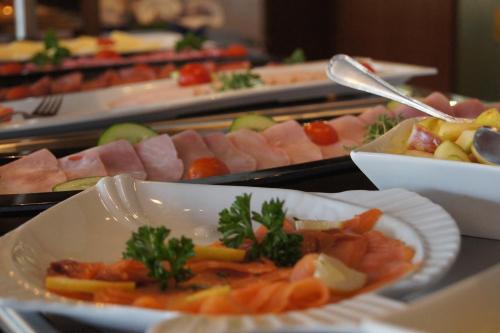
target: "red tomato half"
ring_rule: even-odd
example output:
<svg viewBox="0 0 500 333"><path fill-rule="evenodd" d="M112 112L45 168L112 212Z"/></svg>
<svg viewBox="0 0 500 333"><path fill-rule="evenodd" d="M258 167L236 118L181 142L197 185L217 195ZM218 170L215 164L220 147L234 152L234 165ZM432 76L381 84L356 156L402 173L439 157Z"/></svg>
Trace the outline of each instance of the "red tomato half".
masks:
<svg viewBox="0 0 500 333"><path fill-rule="evenodd" d="M202 64L196 63L191 64L187 64L181 67L179 74L178 84L181 86L187 86L200 84L207 83L211 82L212 78L211 79L211 74L207 68L207 67Z"/></svg>
<svg viewBox="0 0 500 333"><path fill-rule="evenodd" d="M223 51L223 55L225 56L232 57L243 57L247 55L249 53L248 52L247 48L239 44L231 44Z"/></svg>
<svg viewBox="0 0 500 333"><path fill-rule="evenodd" d="M319 145L327 145L332 144L338 141L338 136L334 128L330 126L324 122L320 121L315 121L310 123L305 124L304 127L305 132L311 140L315 143Z"/></svg>
<svg viewBox="0 0 500 333"><path fill-rule="evenodd" d="M371 64L367 62L361 61L360 63L369 71L373 73L375 73L375 70Z"/></svg>
<svg viewBox="0 0 500 333"><path fill-rule="evenodd" d="M191 165L188 171L187 178L190 179L195 179L208 177L213 176L217 176L229 174L230 172L227 166L223 162L216 158L201 158L194 161Z"/></svg>
<svg viewBox="0 0 500 333"><path fill-rule="evenodd" d="M112 50L104 49L100 51L95 55L95 58L102 59L116 59L121 58L120 54Z"/></svg>
<svg viewBox="0 0 500 333"><path fill-rule="evenodd" d="M23 64L19 63L8 63L0 65L0 74L3 75L13 75L18 74L22 72L24 68Z"/></svg>

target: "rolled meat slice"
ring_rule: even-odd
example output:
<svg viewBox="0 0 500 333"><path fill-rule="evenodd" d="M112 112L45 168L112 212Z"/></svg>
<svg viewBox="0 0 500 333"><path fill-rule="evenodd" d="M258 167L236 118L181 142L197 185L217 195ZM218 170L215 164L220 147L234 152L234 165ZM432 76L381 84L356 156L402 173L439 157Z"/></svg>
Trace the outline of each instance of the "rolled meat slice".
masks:
<svg viewBox="0 0 500 333"><path fill-rule="evenodd" d="M378 105L376 106L368 109L359 115L358 118L362 121L367 125L371 125L371 124L375 123L380 116L385 115L389 117L395 117L394 113L383 105Z"/></svg>
<svg viewBox="0 0 500 333"><path fill-rule="evenodd" d="M290 159L287 153L282 149L271 145L263 135L248 129L241 129L237 131L227 134L228 139L240 150L252 156L257 162L257 169L263 169L290 165Z"/></svg>
<svg viewBox="0 0 500 333"><path fill-rule="evenodd" d="M303 127L297 122L293 120L289 120L272 126L263 131L262 134L270 144L285 150L289 157L292 164L314 161L322 159L322 154L320 148L311 141L305 133Z"/></svg>
<svg viewBox="0 0 500 333"><path fill-rule="evenodd" d="M453 116L455 115L454 111L450 105L447 97L442 94L438 92L433 92L424 99L423 102L436 109L443 112ZM426 113L422 112L410 107L402 105L394 110L394 114L401 117L406 119L411 118L417 117L428 116Z"/></svg>
<svg viewBox="0 0 500 333"><path fill-rule="evenodd" d="M324 160L325 159L339 157L349 155L350 151L360 145L356 142L348 139L343 140L339 141L329 145L319 146L323 155Z"/></svg>
<svg viewBox="0 0 500 333"><path fill-rule="evenodd" d="M203 137L204 140L209 149L215 154L215 157L225 163L229 169L231 173L248 172L256 170L257 166L257 161L250 155L236 148L234 144L221 132L214 132Z"/></svg>
<svg viewBox="0 0 500 333"><path fill-rule="evenodd" d="M455 105L452 108L456 117L469 118L475 118L481 114L486 108L482 102L477 99L469 99L464 101L459 102Z"/></svg>
<svg viewBox="0 0 500 333"><path fill-rule="evenodd" d="M214 153L208 148L203 139L196 131L192 130L187 130L172 136L173 145L174 144L177 151L179 157L182 161L184 165L184 175L186 175L192 163L196 160L201 158L210 157L215 157Z"/></svg>
<svg viewBox="0 0 500 333"><path fill-rule="evenodd" d="M74 73L67 74L58 78L52 82L51 87L51 92L56 94L59 93L66 93L80 91L82 84L83 80L83 76L81 72L72 72Z"/></svg>
<svg viewBox="0 0 500 333"><path fill-rule="evenodd" d="M108 172L97 151L92 151L89 150L70 155L59 159L59 165L69 180L88 177L107 176Z"/></svg>
<svg viewBox="0 0 500 333"><path fill-rule="evenodd" d="M328 124L333 127L336 131L338 135L340 141L347 140L353 141L357 145L361 145L364 141L366 130L367 125L361 120L358 117L350 115L345 115L328 121Z"/></svg>
<svg viewBox="0 0 500 333"><path fill-rule="evenodd" d="M58 161L54 155L46 149L42 149L24 157L0 167L0 194L13 194L24 193L47 192L51 192L53 187L58 184L67 181L66 175L59 167Z"/></svg>
<svg viewBox="0 0 500 333"><path fill-rule="evenodd" d="M147 179L157 181L173 181L181 179L184 170L182 160L178 158L176 149L172 140L169 135L163 134L142 141L133 146L135 149L142 162L147 173Z"/></svg>
<svg viewBox="0 0 500 333"><path fill-rule="evenodd" d="M133 146L127 140L119 140L104 145L95 147L87 150L81 153L97 152L106 169L107 174L111 176L125 173L129 174L138 179L146 179L147 174L141 161L135 151Z"/></svg>

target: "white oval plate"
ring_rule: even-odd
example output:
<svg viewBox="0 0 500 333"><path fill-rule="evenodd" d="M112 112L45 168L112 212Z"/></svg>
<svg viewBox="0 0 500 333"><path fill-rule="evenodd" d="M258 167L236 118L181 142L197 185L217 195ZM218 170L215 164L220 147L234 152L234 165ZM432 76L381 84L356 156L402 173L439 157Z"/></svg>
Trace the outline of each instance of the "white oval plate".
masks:
<svg viewBox="0 0 500 333"><path fill-rule="evenodd" d="M197 243L208 243L218 238L216 228L218 212L232 203L236 195L252 193L252 207L259 207L263 201L278 197L286 202L289 215L311 219L344 220L371 207L381 208L385 213L375 227L396 238L401 239L416 250L415 262L421 262L420 268L406 278L383 289L387 293L399 293L412 291L435 280L444 273L456 257L459 247L459 233L454 221L443 209L418 195L403 190L376 192L358 191L341 193L336 195L312 194L289 190L243 187L147 182L136 181L126 176L103 179L97 186L75 196L49 209L2 238L0 242L1 263L0 270L0 306L64 314L97 324L111 327L142 330L163 319L181 320L188 316L173 312L149 310L130 307L87 303L66 299L45 291L43 285L45 272L51 261L69 258L85 261L98 261L111 262L119 259L132 230L141 224L164 225L171 229L173 235L185 234ZM232 324L226 328L242 325L250 329L269 327L269 323L295 325L327 321L331 323L354 320L364 315L372 315L383 309L377 303L392 303L374 295L364 295L356 299L315 309L276 316L265 316L219 317L218 322L226 320ZM361 308L372 309L362 313L344 308L350 302L361 303Z"/></svg>

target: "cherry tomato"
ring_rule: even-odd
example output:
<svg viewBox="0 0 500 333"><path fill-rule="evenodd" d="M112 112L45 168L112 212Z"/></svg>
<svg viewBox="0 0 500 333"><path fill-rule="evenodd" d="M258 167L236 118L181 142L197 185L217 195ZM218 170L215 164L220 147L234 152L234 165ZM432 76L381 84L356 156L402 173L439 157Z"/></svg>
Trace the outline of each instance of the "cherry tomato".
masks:
<svg viewBox="0 0 500 333"><path fill-rule="evenodd" d="M24 68L23 64L19 63L8 63L0 65L0 74L3 75L13 75L18 74L22 72Z"/></svg>
<svg viewBox="0 0 500 333"><path fill-rule="evenodd" d="M25 98L31 96L32 94L31 90L26 86L18 86L16 87L10 88L6 93L5 98L8 100L12 100Z"/></svg>
<svg viewBox="0 0 500 333"><path fill-rule="evenodd" d="M229 174L230 172L227 166L223 162L216 158L210 158L201 158L194 161L191 165L188 171L187 178L190 179L195 179L213 176L217 176Z"/></svg>
<svg viewBox="0 0 500 333"><path fill-rule="evenodd" d="M204 64L194 63L192 64L187 64L181 67L179 74L178 84L181 86L187 86L200 84L207 83L211 82L212 78L211 79L211 74Z"/></svg>
<svg viewBox="0 0 500 333"><path fill-rule="evenodd" d="M121 58L120 54L112 50L107 49L103 49L96 53L95 58L102 59L116 59Z"/></svg>
<svg viewBox="0 0 500 333"><path fill-rule="evenodd" d="M338 141L338 137L337 133L334 128L330 126L324 122L320 121L316 121L309 123L305 124L304 127L305 132L311 140L315 143L319 145L327 145L332 144Z"/></svg>
<svg viewBox="0 0 500 333"><path fill-rule="evenodd" d="M249 53L248 52L247 48L242 45L238 44L232 44L228 46L223 52L224 55L230 57L243 57L247 55Z"/></svg>
<svg viewBox="0 0 500 333"><path fill-rule="evenodd" d="M100 46L109 46L114 44L114 41L110 38L105 37L101 37L97 39L97 44Z"/></svg>

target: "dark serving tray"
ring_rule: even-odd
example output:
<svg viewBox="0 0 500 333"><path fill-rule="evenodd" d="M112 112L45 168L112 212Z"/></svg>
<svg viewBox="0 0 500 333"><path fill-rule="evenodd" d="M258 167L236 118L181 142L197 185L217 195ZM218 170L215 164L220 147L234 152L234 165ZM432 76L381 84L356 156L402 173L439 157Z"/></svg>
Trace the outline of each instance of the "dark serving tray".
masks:
<svg viewBox="0 0 500 333"><path fill-rule="evenodd" d="M301 190L305 191L334 192L357 189L375 189L374 185L365 177L348 156L329 159L264 170L193 180L181 180L190 183L272 187L276 187ZM57 158L74 153L95 145L100 134L101 130L93 130L76 133L57 135L46 137L35 137L12 140L0 140L0 165L5 164L41 148L49 148ZM319 102L315 103L290 105L251 111L257 113L272 116L279 121L294 119L300 122L322 119L327 119L346 114L356 114L361 112L369 106L382 101L378 98L365 98L356 100ZM0 195L0 217L4 217L20 215L31 216L52 206L74 195L79 192L64 192L33 193L6 195ZM149 125L158 132L173 134L186 129L193 129L203 132L227 129L232 120L246 110L238 112L151 123Z"/></svg>

